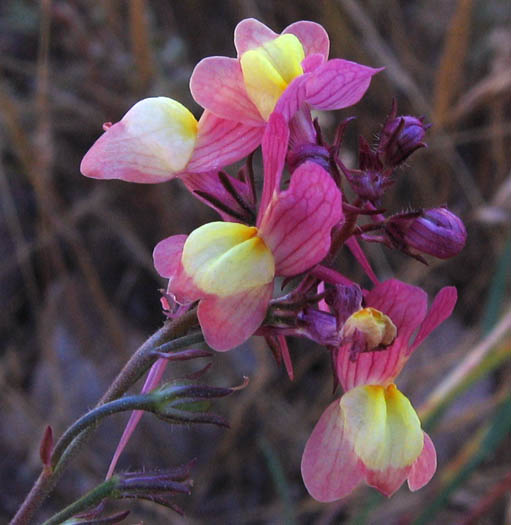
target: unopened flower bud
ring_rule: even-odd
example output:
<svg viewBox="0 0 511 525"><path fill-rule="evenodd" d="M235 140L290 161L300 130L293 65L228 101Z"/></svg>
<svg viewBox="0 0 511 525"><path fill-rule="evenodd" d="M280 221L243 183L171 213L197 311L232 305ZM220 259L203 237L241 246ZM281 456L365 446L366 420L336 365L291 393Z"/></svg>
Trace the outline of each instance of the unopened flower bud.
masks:
<svg viewBox="0 0 511 525"><path fill-rule="evenodd" d="M154 413L157 417L171 423L208 423L228 427L227 421L219 415L207 412L210 404L209 400L230 395L235 391L245 387L248 383L248 378L244 378L244 382L240 386L228 388L194 384L170 384L164 385L150 394L153 400L153 405L147 409Z"/></svg>
<svg viewBox="0 0 511 525"><path fill-rule="evenodd" d="M194 460L187 464L171 469L151 471L130 472L122 473L112 478L116 484L116 492L115 497L120 498L131 498L151 501L165 506L173 510L179 514L183 515L182 509L173 502L172 497L178 494L190 494L193 485L193 481L189 479L190 470L195 462Z"/></svg>
<svg viewBox="0 0 511 525"><path fill-rule="evenodd" d="M397 332L396 327L390 318L379 310L369 307L360 310L351 315L347 320L342 330L343 339L347 342L349 341L353 343L353 353L378 350L383 349L391 344L395 339Z"/></svg>
<svg viewBox="0 0 511 525"><path fill-rule="evenodd" d="M287 155L287 161L290 171L293 172L302 164L307 161L312 161L319 165L323 168L328 171L330 170L330 153L328 149L323 146L315 144L302 144L290 150Z"/></svg>
<svg viewBox="0 0 511 525"><path fill-rule="evenodd" d="M364 171L362 172L355 172L347 177L353 190L360 198L371 201L379 201L382 197L387 184L386 185L387 179L381 172L375 171Z"/></svg>
<svg viewBox="0 0 511 525"><path fill-rule="evenodd" d="M312 308L306 308L299 314L300 328L300 332L301 334L318 343L324 345L339 345L339 336L336 318L335 316L329 313Z"/></svg>
<svg viewBox="0 0 511 525"><path fill-rule="evenodd" d="M406 160L412 153L418 149L427 146L423 141L426 130L431 126L424 123L422 117L418 118L410 115L404 116L397 116L397 107L394 101L391 112L386 121L382 131L378 148L378 154L381 161L385 166L392 167L396 167Z"/></svg>
<svg viewBox="0 0 511 525"><path fill-rule="evenodd" d="M457 255L464 247L467 235L465 227L461 219L456 215L445 208L436 208L424 211L421 215L412 219L390 219L389 223L392 233L397 233L407 247L412 248L426 254L442 259L446 259Z"/></svg>
<svg viewBox="0 0 511 525"><path fill-rule="evenodd" d="M373 151L365 138L359 137L359 170L349 170L341 165L341 169L348 180L353 190L360 198L374 202L378 201L382 198L386 188L394 183L391 177L392 170L385 169L378 157L376 152Z"/></svg>
<svg viewBox="0 0 511 525"><path fill-rule="evenodd" d="M328 304L336 314L338 327L341 328L349 317L354 313L361 310L363 297L361 288L356 284L351 285L336 285L328 289L325 299Z"/></svg>
<svg viewBox="0 0 511 525"><path fill-rule="evenodd" d="M181 466L174 469L151 471L130 472L122 473L118 475L119 480L117 489L126 495L132 492L144 492L148 494L154 493L181 494L191 494L192 482L188 479L192 463Z"/></svg>

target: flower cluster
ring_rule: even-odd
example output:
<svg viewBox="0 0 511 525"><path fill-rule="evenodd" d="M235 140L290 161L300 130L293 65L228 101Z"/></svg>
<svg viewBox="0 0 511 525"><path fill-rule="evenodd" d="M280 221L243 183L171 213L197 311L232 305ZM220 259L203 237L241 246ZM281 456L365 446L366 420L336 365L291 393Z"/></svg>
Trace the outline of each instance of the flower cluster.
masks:
<svg viewBox="0 0 511 525"><path fill-rule="evenodd" d="M339 59L329 59L329 37L319 24L303 21L292 24L279 35L252 18L239 23L234 34L237 58L208 57L195 66L190 82L191 94L205 110L198 121L182 104L163 96L138 101L117 124L105 124L105 132L82 159L81 172L88 177L150 183L179 178L194 196L217 211L221 220L203 225L187 235L176 235L161 241L153 250L157 273L169 280L163 303L169 316L195 307L205 341L215 350L227 352L256 334L264 336L279 363L283 361L292 379L293 369L286 336L306 337L325 346L330 351L335 381L343 386L344 395L325 410L307 443L302 462L303 481L313 498L327 502L347 496L362 480L389 496L406 480L413 491L427 483L436 469L435 449L408 400L393 382L410 356L430 332L450 315L456 302L456 290L450 286L441 290L427 313L427 296L422 290L393 279L379 282L358 241L381 243L422 261L425 254L442 258L455 256L465 244L466 232L460 219L445 208L414 210L387 216L381 208L382 197L395 180L395 170L424 144L427 127L422 117L398 116L395 101L374 148L362 137L359 143L359 168L346 168L339 155L349 118L339 125L333 144L327 143L311 111L343 109L360 101L378 69ZM374 285L366 291L334 268L335 256L345 246L354 254ZM263 163L262 190L258 188L251 153L261 146ZM246 163L236 176L222 171L225 167L248 156ZM342 188L349 183L354 197L351 202Z"/></svg>

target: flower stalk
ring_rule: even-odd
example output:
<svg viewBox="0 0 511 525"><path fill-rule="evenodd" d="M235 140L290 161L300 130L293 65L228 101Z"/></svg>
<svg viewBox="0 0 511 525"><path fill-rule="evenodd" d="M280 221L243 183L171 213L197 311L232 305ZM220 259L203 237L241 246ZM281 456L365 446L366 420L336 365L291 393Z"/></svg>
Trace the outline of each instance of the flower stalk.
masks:
<svg viewBox="0 0 511 525"><path fill-rule="evenodd" d="M172 321L168 321L143 344L133 355L101 398L97 405L99 407L121 396L144 374L158 357L154 354L154 350L169 341L186 335L188 331L196 325L197 321L196 311L192 310ZM43 468L38 478L24 501L11 521L9 525L28 525L35 514L45 499L55 487L63 473L91 436L93 429L87 428L76 436L59 459L58 469Z"/></svg>

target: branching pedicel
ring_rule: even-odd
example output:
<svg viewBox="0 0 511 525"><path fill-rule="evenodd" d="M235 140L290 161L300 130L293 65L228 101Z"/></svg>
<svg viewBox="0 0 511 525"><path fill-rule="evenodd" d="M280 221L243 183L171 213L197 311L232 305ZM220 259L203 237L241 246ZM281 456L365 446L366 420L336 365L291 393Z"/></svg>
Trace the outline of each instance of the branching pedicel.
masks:
<svg viewBox="0 0 511 525"><path fill-rule="evenodd" d="M466 234L462 221L447 209L417 210L386 216L381 204L383 195L393 184L396 168L423 146L427 127L421 118L398 115L395 101L374 149L361 137L357 170L344 166L339 154L350 118L340 124L333 144L328 144L310 110L331 110L349 107L361 99L378 70L341 59L328 59L329 39L323 28L314 22L296 22L278 35L255 19L241 21L234 32L238 58L209 57L198 63L189 82L193 97L205 109L198 122L179 102L163 97L141 100L117 123L109 126L82 160L81 171L88 177L154 184L179 177L194 196L217 211L223 220L206 224L187 235L178 235L162 240L154 250L155 268L169 283L162 301L167 315L175 320L196 310L203 338L216 351L232 350L253 335L263 335L279 363L283 361L292 380L293 368L286 337L304 337L325 346L330 351L335 384L341 383L345 393L325 410L307 443L302 461L303 480L312 497L324 502L346 497L362 480L390 497L406 479L412 491L427 484L437 468L435 449L407 398L395 387L394 380L410 356L430 332L450 315L457 299L454 287L441 289L427 314L427 295L420 289L393 279L379 283L358 241L378 242L423 261L423 254L444 258L455 256L464 246ZM373 282L372 290L365 290L334 268L335 257L345 246L352 252ZM188 403L175 399L165 413L173 422L190 405L209 395L222 395L209 387L171 387L155 392L187 391ZM258 196L251 154L261 144L263 161L262 192ZM234 177L221 170L248 155L245 167ZM146 393L141 408L162 414L154 405L157 394ZM145 390L156 388L162 370L151 376ZM151 363L170 356L155 349ZM123 475L123 489L138 477ZM355 197L351 203L343 190L349 185ZM196 421L219 422L213 417L203 416ZM149 497L149 483L139 497ZM276 278L283 278L282 288L275 286ZM137 424L133 419L127 437ZM161 503L161 492L152 498Z"/></svg>

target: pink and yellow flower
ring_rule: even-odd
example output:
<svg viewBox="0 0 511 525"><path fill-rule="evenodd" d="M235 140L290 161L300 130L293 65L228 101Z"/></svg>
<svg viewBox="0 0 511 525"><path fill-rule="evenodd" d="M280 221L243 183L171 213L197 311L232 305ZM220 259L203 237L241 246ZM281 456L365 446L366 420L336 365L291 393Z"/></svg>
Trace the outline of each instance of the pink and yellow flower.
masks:
<svg viewBox="0 0 511 525"><path fill-rule="evenodd" d="M190 81L190 89L194 98L200 105L221 117L254 126L264 126L275 109L289 120L304 102L310 108L324 110L341 109L352 105L359 101L369 86L372 76L380 70L341 59L328 60L329 48L329 37L321 25L308 21L300 21L289 26L279 35L256 19L245 19L237 25L233 36L238 58L218 57L209 57L202 60L195 68Z"/></svg>
<svg viewBox="0 0 511 525"><path fill-rule="evenodd" d="M83 158L80 169L84 176L101 179L119 179L130 182L147 183L160 183L190 173L204 173L218 170L242 158L253 151L260 143L263 130L218 117L205 110L198 122L187 108L175 100L165 97L152 97L140 101L131 108L120 121L112 125L105 125L105 133L96 141Z"/></svg>
<svg viewBox="0 0 511 525"><path fill-rule="evenodd" d="M407 480L410 490L415 491L427 484L436 470L436 451L430 438L421 428L420 421L411 403L397 388L394 381L411 354L437 326L451 314L457 298L455 287L442 288L427 313L427 296L421 289L393 279L377 285L366 297L367 307L353 314L346 322L346 326L370 337L375 346L388 343L389 334L398 332L393 343L384 350L357 353L353 359L352 342L342 345L338 355L336 373L346 393L328 407L316 425L306 445L302 460L302 476L309 493L317 500L326 502L346 497L362 480L389 497Z"/></svg>
<svg viewBox="0 0 511 525"><path fill-rule="evenodd" d="M200 227L187 237L183 235L174 236L161 241L154 250L155 267L161 276L169 278L168 290L182 303L199 300L198 316L207 344L218 350L228 350L242 343L256 331L264 320L269 302L272 296L275 276L293 276L304 272L322 260L329 251L331 228L342 220L342 199L340 191L328 173L315 163L305 163L293 173L288 189L280 191L280 182L286 154L289 134L288 126L281 115L273 113L263 139L264 184L256 226L227 222L213 222Z"/></svg>

